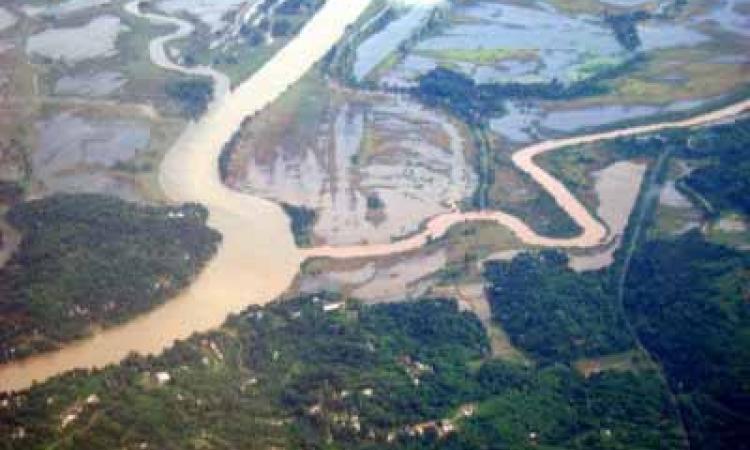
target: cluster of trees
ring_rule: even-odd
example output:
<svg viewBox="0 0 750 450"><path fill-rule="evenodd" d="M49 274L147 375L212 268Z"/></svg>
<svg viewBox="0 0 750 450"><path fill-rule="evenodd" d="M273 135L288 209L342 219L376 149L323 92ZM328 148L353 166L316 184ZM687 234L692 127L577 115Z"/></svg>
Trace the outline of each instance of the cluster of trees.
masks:
<svg viewBox="0 0 750 450"><path fill-rule="evenodd" d="M686 176L679 180L678 187L682 185L689 187L688 196L693 192L697 193L710 204L711 210L707 213L714 214L724 210L731 210L750 215L750 162L747 157L747 149L750 144L750 119L745 118L732 123L691 130L675 130L641 138L629 138L619 139L613 143L614 150L624 158L629 158L654 155L664 148L671 147L673 156L701 163Z"/></svg>
<svg viewBox="0 0 750 450"><path fill-rule="evenodd" d="M641 45L641 40L638 33L637 24L642 21L648 20L652 16L646 11L639 10L631 12L619 14L605 14L605 22L611 27L616 38L621 45L627 50L632 51L638 49Z"/></svg>
<svg viewBox="0 0 750 450"><path fill-rule="evenodd" d="M207 79L189 79L175 81L168 83L165 88L167 95L180 106L184 115L189 118L196 119L205 112L214 95L214 87L212 82Z"/></svg>
<svg viewBox="0 0 750 450"><path fill-rule="evenodd" d="M436 68L419 78L419 83L414 92L415 96L428 105L446 108L470 123L478 123L486 117L497 115L504 112L503 98L488 96L482 85L475 84L474 80L458 72L444 68Z"/></svg>
<svg viewBox="0 0 750 450"><path fill-rule="evenodd" d="M488 338L474 315L459 310L455 302L437 299L366 307L350 303L345 310L324 312L321 303L339 300L322 295L294 299L251 310L230 319L224 329L182 341L158 358L131 357L122 365L91 374L73 373L33 388L30 392L9 399L9 408L0 409L0 435L5 436L22 427L26 431L24 446L41 449L53 442L60 449L131 448L145 443L149 448L180 449L202 446L220 448L301 448L392 449L563 448L682 448L674 416L659 377L655 373L608 373L585 379L566 366L554 365L540 369L487 359ZM458 431L439 438L433 428L422 436L409 434L404 427L422 422L454 418ZM77 419L61 430L59 420L72 405L81 405ZM158 387L146 374L168 370L172 381ZM460 419L459 406L475 404L474 414ZM94 405L85 405L85 399L94 393L99 401Z"/></svg>
<svg viewBox="0 0 750 450"><path fill-rule="evenodd" d="M286 203L281 203L282 208L290 218L291 222L291 227L295 242L297 246L303 247L311 245L312 231L318 217L317 212L313 209L302 206L299 206Z"/></svg>
<svg viewBox="0 0 750 450"><path fill-rule="evenodd" d="M233 133L231 138L223 146L218 159L218 168L221 180L226 183L229 179L232 160L233 153L240 143L242 138L241 128ZM247 122L247 118L243 123L243 127Z"/></svg>
<svg viewBox="0 0 750 450"><path fill-rule="evenodd" d="M282 2L275 10L276 13L287 15L295 15L303 13L310 13L320 8L324 4L323 0L287 0Z"/></svg>
<svg viewBox="0 0 750 450"><path fill-rule="evenodd" d="M634 256L628 276L625 303L627 313L643 343L661 363L669 383L676 394L692 448L708 449L746 449L750 438L750 311L748 307L750 255L707 242L697 231L673 240L647 242Z"/></svg>
<svg viewBox="0 0 750 450"><path fill-rule="evenodd" d="M471 78L459 72L441 67L436 68L421 76L412 92L415 96L427 105L446 108L471 124L479 123L491 116L496 116L504 112L504 101L510 99L565 100L604 94L610 89L602 82L617 77L631 70L634 66L643 62L643 56L639 55L620 65L605 69L586 79L566 84L557 79L546 82L524 83L515 82L501 83L477 83Z"/></svg>
<svg viewBox="0 0 750 450"><path fill-rule="evenodd" d="M536 254L522 253L510 261L490 261L485 264L485 277L489 283L487 294L492 310L492 316L508 334L513 345L521 349L543 364L566 363L585 357L593 357L616 353L632 348L633 341L616 306L615 298L607 288L605 278L575 272L567 266L568 260L566 255L557 251L542 251Z"/></svg>
<svg viewBox="0 0 750 450"><path fill-rule="evenodd" d="M747 150L750 145L750 119L745 119L735 123L717 126L705 131L696 133L686 138L682 153L684 157L703 160L705 164L691 172L683 181L687 186L698 193L710 203L715 210L734 210L750 216L750 159L747 154Z"/></svg>
<svg viewBox="0 0 750 450"><path fill-rule="evenodd" d="M0 273L0 361L56 347L58 342L85 336L93 326L119 323L162 303L188 284L217 249L221 236L206 226L207 212L201 205L189 204L176 208L165 208L141 206L99 195L59 195L44 199L20 204L9 211L7 219L23 236L20 247Z"/></svg>
<svg viewBox="0 0 750 450"><path fill-rule="evenodd" d="M266 40L265 34L270 33L273 37L280 38L286 37L294 34L301 23L304 23L304 19L310 16L323 5L323 0L291 0L287 1L279 0L266 0L259 6L258 11L267 15L255 26L248 23L242 25L239 32L250 46L258 46L264 44ZM273 6L273 17L268 16ZM304 16L301 21L296 16ZM288 17L275 17L280 15Z"/></svg>

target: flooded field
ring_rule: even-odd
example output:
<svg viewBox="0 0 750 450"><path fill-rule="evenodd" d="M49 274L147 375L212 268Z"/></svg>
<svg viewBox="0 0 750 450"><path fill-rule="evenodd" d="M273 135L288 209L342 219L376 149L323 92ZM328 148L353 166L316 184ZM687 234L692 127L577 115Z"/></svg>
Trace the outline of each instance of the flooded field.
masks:
<svg viewBox="0 0 750 450"><path fill-rule="evenodd" d="M692 168L685 161L677 159L672 163L666 179L658 197L658 205L655 216L655 224L656 232L668 236L676 236L697 228L701 228L705 222L704 213L692 200L681 192L677 187L678 180L691 172Z"/></svg>
<svg viewBox="0 0 750 450"><path fill-rule="evenodd" d="M45 5L43 6L25 6L23 9L24 13L30 16L39 16L62 17L83 11L89 9L110 4L112 3L112 0L63 0L63 1Z"/></svg>
<svg viewBox="0 0 750 450"><path fill-rule="evenodd" d="M490 120L490 129L511 142L518 143L529 142L535 137L555 136L561 133L571 134L586 128L593 128L612 125L620 122L645 118L667 113L682 112L697 108L706 103L703 99L684 101L678 101L666 104L598 105L575 108L563 108L549 104L541 103L506 102L507 113L500 117Z"/></svg>
<svg viewBox="0 0 750 450"><path fill-rule="evenodd" d="M543 2L537 7L522 7L509 2L500 3L484 1L469 5L452 7L447 22L436 35L430 35L414 45L403 60L383 76L383 83L391 85L411 85L418 76L439 65L447 66L471 76L479 83L502 82L529 82L558 80L566 83L589 77L597 72L624 62L631 56L616 40L610 28L599 15L567 15ZM681 24L649 22L638 27L644 51L696 45L708 41L708 37ZM370 39L373 44L380 40L395 41L401 33L389 33L387 29ZM405 16L391 23L397 30L418 20ZM398 46L397 42L390 45L376 46L380 52L394 52ZM360 77L361 73L355 64L355 76ZM368 41L359 48L369 48ZM358 62L365 66L371 66L363 60ZM377 57L381 61L387 55L382 55Z"/></svg>
<svg viewBox="0 0 750 450"><path fill-rule="evenodd" d="M209 26L212 32L216 32L221 30L229 24L226 18L228 14L238 9L239 6L248 3L258 3L260 0L218 0L160 0L154 3L158 9L171 15L177 15L181 13L186 13Z"/></svg>
<svg viewBox="0 0 750 450"><path fill-rule="evenodd" d="M102 97L110 95L119 91L127 82L127 81L122 73L113 71L104 71L100 72L86 73L76 75L64 75L56 81L53 92L57 95L75 96L94 97Z"/></svg>
<svg viewBox="0 0 750 450"><path fill-rule="evenodd" d="M401 45L386 55L388 46L379 46L383 54L376 59L389 62L377 72L380 85L392 87L413 87L419 76L437 67L446 67L472 77L477 83L510 82L524 83L558 81L570 83L620 68L634 56L616 40L610 25L603 18L603 13L611 6L632 10L639 8L657 12L657 2L618 0L610 2L583 2L570 5L551 0L530 5L509 1L482 1L465 4L453 4L443 16L439 25L408 45ZM750 74L746 58L750 48L746 38L750 29L749 0L724 0L717 2L698 5L674 19L652 18L636 25L641 46L637 50L647 55L647 61L627 69L627 76L617 77L603 84L609 91L586 99L548 102L532 100L507 101L507 113L490 119L492 130L512 143L525 143L537 139L578 132L583 129L691 110L745 83ZM395 39L397 33L382 31L381 39ZM369 67L374 65L358 58L357 63ZM355 63L355 79L363 74ZM395 27L403 17L389 24ZM374 43L379 39L377 35L369 39Z"/></svg>
<svg viewBox="0 0 750 450"><path fill-rule="evenodd" d="M432 8L426 5L416 5L401 12L401 16L391 22L380 31L374 34L364 41L357 49L353 73L355 80L362 81L376 66L384 61L389 55L397 50L405 41L413 36L426 22L432 12Z"/></svg>
<svg viewBox="0 0 750 450"><path fill-rule="evenodd" d="M750 17L748 14L748 8L750 5L750 0L720 0L710 11L708 14L700 16L694 19L694 23L704 23L706 22L716 24L723 30L728 32L750 37ZM744 7L744 13L740 11Z"/></svg>
<svg viewBox="0 0 750 450"><path fill-rule="evenodd" d="M109 169L118 168L149 148L150 134L148 126L141 123L124 120L93 120L67 113L62 113L38 124L39 138L39 148L32 156L33 173L46 192L100 192L118 196L130 200L138 199L132 181L109 173Z"/></svg>
<svg viewBox="0 0 750 450"><path fill-rule="evenodd" d="M359 95L349 92L340 92L332 95L321 115L309 124L299 117L283 118L290 123L282 135L270 136L259 129L268 125L261 116L257 119L262 127L249 126L246 139L239 144L234 159L245 161L233 176L235 185L252 194L316 210L318 217L313 232L313 242L340 245L363 243L382 243L416 232L421 222L429 217L451 210L475 190L476 178L467 157L470 147L459 126L440 113L428 110L405 98L387 95Z"/></svg>
<svg viewBox="0 0 750 450"><path fill-rule="evenodd" d="M16 23L17 19L14 15L4 8L0 7L0 32L1 32L11 27Z"/></svg>
<svg viewBox="0 0 750 450"><path fill-rule="evenodd" d="M427 252L419 252L398 257L343 264L338 264L323 260L310 263L296 281L294 291L303 293L336 292L370 303L397 301L406 298L415 298L427 292L438 280L431 276L443 268L449 259L444 248Z"/></svg>
<svg viewBox="0 0 750 450"><path fill-rule="evenodd" d="M660 205L673 207L674 208L688 208L692 207L692 202L676 189L674 181L671 180L666 182L659 196L659 201Z"/></svg>
<svg viewBox="0 0 750 450"><path fill-rule="evenodd" d="M87 24L80 27L66 28L51 28L32 36L28 40L26 48L28 54L62 61L69 64L73 64L95 58L111 57L117 54L116 41L121 32L128 31L128 27L123 24L118 16L104 15L95 18Z"/></svg>
<svg viewBox="0 0 750 450"><path fill-rule="evenodd" d="M607 225L612 243L608 245L606 250L598 253L582 256L571 256L570 261L570 266L577 271L596 270L611 265L614 253L619 247L621 239L631 213L636 203L647 167L646 164L626 161L621 161L593 174L595 181L595 189L598 199L597 216Z"/></svg>

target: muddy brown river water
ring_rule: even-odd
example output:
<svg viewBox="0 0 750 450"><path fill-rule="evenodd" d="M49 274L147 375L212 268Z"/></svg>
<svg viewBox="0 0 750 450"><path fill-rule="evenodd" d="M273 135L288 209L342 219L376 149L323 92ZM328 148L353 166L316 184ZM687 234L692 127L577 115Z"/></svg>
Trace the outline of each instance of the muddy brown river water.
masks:
<svg viewBox="0 0 750 450"><path fill-rule="evenodd" d="M124 325L104 330L89 338L66 346L58 351L0 366L0 390L17 390L74 368L100 367L120 361L131 352L157 353L177 340L219 326L228 314L238 312L252 304L264 304L281 294L288 286L306 257L348 258L385 255L417 249L433 237L439 237L455 224L475 220L491 220L508 227L525 243L537 246L564 247L595 247L607 239L606 230L561 183L534 163L534 158L540 154L569 146L672 128L698 125L736 115L750 108L750 100L683 121L656 124L539 143L520 150L513 157L514 163L537 181L584 230L580 236L568 239L557 239L538 235L518 218L500 211L452 213L437 216L427 222L422 232L408 239L389 244L345 247L325 247L301 250L294 245L287 216L276 203L230 190L221 182L218 170L218 158L222 148L245 119L261 110L297 81L343 36L346 26L354 22L369 4L369 0L328 0L326 4L295 38L254 75L213 104L203 118L189 126L168 153L161 167L161 182L165 194L175 202L201 202L210 210L209 225L221 232L224 241L216 256L188 290L163 306ZM154 63L168 70L184 70L168 60L159 60L166 55L152 44L151 53ZM160 37L158 47L169 41L170 37ZM130 7L129 11L140 15L136 8Z"/></svg>

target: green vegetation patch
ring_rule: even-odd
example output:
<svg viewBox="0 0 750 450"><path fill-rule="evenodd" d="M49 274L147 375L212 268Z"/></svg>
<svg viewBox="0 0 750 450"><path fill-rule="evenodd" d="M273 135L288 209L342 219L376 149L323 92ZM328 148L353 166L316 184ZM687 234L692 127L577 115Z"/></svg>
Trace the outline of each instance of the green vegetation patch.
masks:
<svg viewBox="0 0 750 450"><path fill-rule="evenodd" d="M436 59L441 62L461 62L484 65L495 64L510 59L529 60L538 58L537 52L533 50L518 50L499 48L484 48L470 49L463 49L415 50L415 54L421 55Z"/></svg>
<svg viewBox="0 0 750 450"><path fill-rule="evenodd" d="M7 436L23 428L25 437L10 444L23 443L24 448L90 449L147 447L165 449L216 448L426 449L527 448L680 448L676 422L661 381L656 374L610 373L585 379L568 367L558 366L536 369L494 360L483 361L489 345L481 324L472 314L459 311L456 302L437 299L371 306L339 305L337 297L309 296L250 310L229 320L222 330L197 336L178 344L159 358L131 357L121 365L91 374L72 373L31 389L20 403L9 397L9 406L0 410L0 435Z"/></svg>
<svg viewBox="0 0 750 450"><path fill-rule="evenodd" d="M302 247L311 246L313 228L317 220L317 212L313 209L302 206L298 206L285 203L280 203L284 211L289 216L291 223L291 228L296 245Z"/></svg>
<svg viewBox="0 0 750 450"><path fill-rule="evenodd" d="M743 448L750 440L750 314L748 307L750 289L750 255L707 242L697 231L673 240L660 240L647 243L634 255L627 281L626 310L642 342L661 363L669 382L677 396L692 447L704 449Z"/></svg>
<svg viewBox="0 0 750 450"><path fill-rule="evenodd" d="M189 118L196 119L205 112L214 95L214 87L209 79L194 79L174 81L166 85L165 90L167 94L171 99L179 104L184 115Z"/></svg>
<svg viewBox="0 0 750 450"><path fill-rule="evenodd" d="M551 364L557 362L568 363L579 358L599 356L625 351L634 345L621 316L617 311L613 297L607 290L603 278L577 273L567 267L567 256L555 251L543 251L537 254L524 253L509 261L490 261L485 264L485 276L489 282L488 295L494 320L498 321L509 336L512 343L543 364Z"/></svg>
<svg viewBox="0 0 750 450"><path fill-rule="evenodd" d="M60 195L20 204L9 211L6 219L24 235L19 249L0 274L0 360L6 360L57 347L57 343L88 335L93 325L108 325L122 322L163 302L185 287L215 252L221 236L206 226L207 211L199 205L190 204L177 208L165 208L141 206L98 195Z"/></svg>

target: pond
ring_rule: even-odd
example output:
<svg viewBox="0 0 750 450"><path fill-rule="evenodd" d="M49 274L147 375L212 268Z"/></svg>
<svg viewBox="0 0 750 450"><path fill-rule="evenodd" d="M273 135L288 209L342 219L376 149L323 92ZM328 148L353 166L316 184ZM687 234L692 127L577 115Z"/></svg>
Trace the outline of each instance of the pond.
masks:
<svg viewBox="0 0 750 450"><path fill-rule="evenodd" d="M356 80L361 81L404 42L412 36L429 19L432 9L427 7L416 6L407 10L398 18L390 22L385 28L366 39L357 49L353 73Z"/></svg>
<svg viewBox="0 0 750 450"><path fill-rule="evenodd" d="M52 28L31 36L28 40L26 49L28 54L59 60L72 64L91 59L110 57L117 54L116 41L121 32L129 30L121 21L119 17L110 15L104 15L94 19L87 24L80 27L66 28Z"/></svg>

